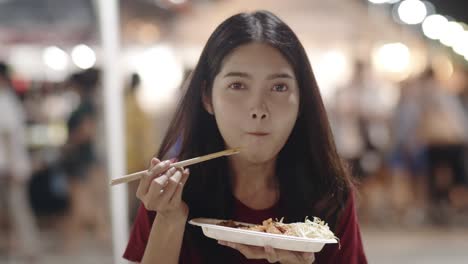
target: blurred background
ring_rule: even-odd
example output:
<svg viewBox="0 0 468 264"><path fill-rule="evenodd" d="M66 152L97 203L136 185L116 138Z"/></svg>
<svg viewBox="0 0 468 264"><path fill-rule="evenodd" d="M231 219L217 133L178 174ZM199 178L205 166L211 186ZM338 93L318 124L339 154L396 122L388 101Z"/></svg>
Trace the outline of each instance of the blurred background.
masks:
<svg viewBox="0 0 468 264"><path fill-rule="evenodd" d="M138 205L135 195L137 183L111 190L107 185L110 178L145 169L158 148L180 95L180 85L193 68L209 35L220 22L236 12L264 9L274 12L293 28L306 48L325 102L340 155L350 163L359 188L359 215L364 244L370 263L468 263L468 2L463 0L290 0L123 0L119 1L65 0L0 0L0 263L123 263L119 258Z"/></svg>

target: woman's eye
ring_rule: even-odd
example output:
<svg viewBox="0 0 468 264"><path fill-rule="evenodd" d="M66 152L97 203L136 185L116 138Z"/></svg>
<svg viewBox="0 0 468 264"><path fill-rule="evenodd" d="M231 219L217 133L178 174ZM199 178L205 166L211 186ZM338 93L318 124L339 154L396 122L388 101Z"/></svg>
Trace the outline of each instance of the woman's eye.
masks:
<svg viewBox="0 0 468 264"><path fill-rule="evenodd" d="M273 91L280 92L286 92L288 90L288 86L284 84L277 84L273 86L272 89Z"/></svg>
<svg viewBox="0 0 468 264"><path fill-rule="evenodd" d="M229 85L229 88L234 90L238 90L245 89L245 86L241 83L233 83Z"/></svg>

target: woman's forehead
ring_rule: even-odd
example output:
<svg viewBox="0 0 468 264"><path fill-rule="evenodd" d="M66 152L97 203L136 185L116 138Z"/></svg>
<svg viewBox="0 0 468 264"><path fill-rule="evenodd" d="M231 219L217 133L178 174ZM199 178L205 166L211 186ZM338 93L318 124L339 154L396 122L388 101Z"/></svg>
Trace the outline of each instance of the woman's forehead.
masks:
<svg viewBox="0 0 468 264"><path fill-rule="evenodd" d="M276 49L266 44L258 43L252 43L240 46L232 51L228 56L226 56L222 64L221 73L225 73L231 71L241 72L250 71L270 73L287 73L294 76L294 73L292 67L283 55Z"/></svg>

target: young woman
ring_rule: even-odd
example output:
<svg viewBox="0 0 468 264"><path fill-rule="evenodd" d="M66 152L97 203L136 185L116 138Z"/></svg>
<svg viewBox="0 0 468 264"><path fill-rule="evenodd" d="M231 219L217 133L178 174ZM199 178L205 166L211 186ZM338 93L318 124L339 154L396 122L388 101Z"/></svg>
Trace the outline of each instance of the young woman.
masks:
<svg viewBox="0 0 468 264"><path fill-rule="evenodd" d="M171 161L153 158L147 175L140 181L137 197L142 201L124 257L132 261L147 263L313 263L366 263L355 211L352 185L336 152L323 103L305 51L293 31L275 15L264 11L248 14L244 13L233 16L222 23L209 38L198 63L187 83L186 91L160 149L158 157L171 158L165 156L179 137L183 140L177 159L182 160L230 148L241 147L240 154L195 165L183 171L168 169ZM328 245L318 254L296 252L229 243L204 237L199 227L187 225L187 219L203 217L258 223L269 218L285 218L285 222L303 222L306 216L317 216L325 220L340 239L341 249L336 245Z"/></svg>

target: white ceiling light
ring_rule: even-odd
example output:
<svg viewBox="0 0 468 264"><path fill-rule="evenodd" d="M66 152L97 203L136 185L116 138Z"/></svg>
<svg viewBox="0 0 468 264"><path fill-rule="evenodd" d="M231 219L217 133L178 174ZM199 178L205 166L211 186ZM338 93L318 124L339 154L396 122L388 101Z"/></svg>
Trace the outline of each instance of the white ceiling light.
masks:
<svg viewBox="0 0 468 264"><path fill-rule="evenodd" d="M403 0L405 1L401 2L398 8L398 13L399 17L404 23L409 24L418 24L422 22L425 18L427 14L427 10L426 6L422 1L418 0Z"/></svg>
<svg viewBox="0 0 468 264"><path fill-rule="evenodd" d="M313 63L316 67L314 69L317 81L323 98L326 101L333 97L337 87L340 87L347 84L351 78L352 70L349 59L343 51L337 49L335 50L330 50L323 53L318 56L316 61ZM336 76L340 76L340 78L336 78Z"/></svg>
<svg viewBox="0 0 468 264"><path fill-rule="evenodd" d="M440 39L441 43L447 46L451 47L455 44L457 40L464 31L463 26L458 23L454 21L450 21L445 28L442 33L443 33Z"/></svg>
<svg viewBox="0 0 468 264"><path fill-rule="evenodd" d="M88 69L94 66L96 61L96 56L94 51L89 47L83 44L80 44L73 49L71 54L72 58L73 61L76 66L81 69Z"/></svg>
<svg viewBox="0 0 468 264"><path fill-rule="evenodd" d="M68 65L68 55L66 52L59 48L55 46L50 46L52 47L47 47L43 52L43 60L46 65L50 68L57 71L62 71L66 69Z"/></svg>
<svg viewBox="0 0 468 264"><path fill-rule="evenodd" d="M453 51L462 56L468 55L468 31L463 31L457 38L453 46Z"/></svg>
<svg viewBox="0 0 468 264"><path fill-rule="evenodd" d="M378 69L383 72L392 73L403 73L408 70L410 62L410 49L404 44L399 42L397 43L391 43L383 45L376 50L374 54L374 62Z"/></svg>
<svg viewBox="0 0 468 264"><path fill-rule="evenodd" d="M438 15L429 15L424 21L422 25L423 32L425 36L431 39L437 40L441 38L445 29L447 25L448 21L444 16Z"/></svg>
<svg viewBox="0 0 468 264"><path fill-rule="evenodd" d="M183 67L172 48L166 45L158 45L142 52L135 56L132 63L137 71L140 75L142 80L141 87L138 91L137 98L140 104L144 110L150 113L155 113L159 111L162 111L173 105L175 99L177 99L177 94L179 87L183 80Z"/></svg>

